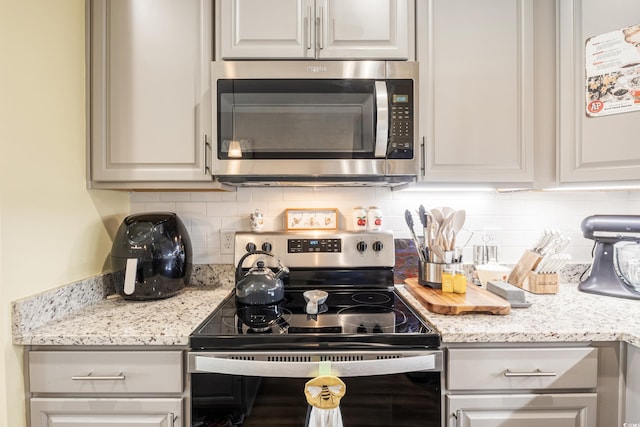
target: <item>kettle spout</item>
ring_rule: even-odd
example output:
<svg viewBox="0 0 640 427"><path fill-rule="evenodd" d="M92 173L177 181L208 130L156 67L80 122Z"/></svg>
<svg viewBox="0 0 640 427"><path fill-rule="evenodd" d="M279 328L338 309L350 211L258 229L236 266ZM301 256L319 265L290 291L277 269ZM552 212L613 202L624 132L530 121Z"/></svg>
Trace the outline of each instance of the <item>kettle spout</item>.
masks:
<svg viewBox="0 0 640 427"><path fill-rule="evenodd" d="M278 279L282 278L282 277L287 275L289 272L289 268L285 266L282 265L280 269L275 273L275 278Z"/></svg>

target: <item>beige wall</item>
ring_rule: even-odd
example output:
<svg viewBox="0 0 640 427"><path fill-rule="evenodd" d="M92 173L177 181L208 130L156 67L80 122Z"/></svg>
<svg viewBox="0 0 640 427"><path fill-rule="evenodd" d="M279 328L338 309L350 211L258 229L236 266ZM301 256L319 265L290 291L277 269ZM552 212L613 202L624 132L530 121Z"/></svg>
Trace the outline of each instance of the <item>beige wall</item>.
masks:
<svg viewBox="0 0 640 427"><path fill-rule="evenodd" d="M2 344L0 355L0 427L19 427L25 425L24 392L22 381L22 349L11 345L11 301L103 272L110 247L113 228L128 212L129 205L127 193L87 190L85 182L85 89L84 0L0 0L0 337Z"/></svg>

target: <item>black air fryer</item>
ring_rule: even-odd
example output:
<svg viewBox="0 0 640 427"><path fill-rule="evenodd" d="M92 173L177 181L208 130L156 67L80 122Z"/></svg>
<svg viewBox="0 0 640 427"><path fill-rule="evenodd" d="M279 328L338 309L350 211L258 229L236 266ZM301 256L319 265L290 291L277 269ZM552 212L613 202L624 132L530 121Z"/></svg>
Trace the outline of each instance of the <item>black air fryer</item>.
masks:
<svg viewBox="0 0 640 427"><path fill-rule="evenodd" d="M131 215L125 218L119 228L112 245L111 258L114 286L117 293L127 300L153 300L167 298L180 292L188 283L192 268L190 239L185 226L175 213L165 212L155 212Z"/></svg>

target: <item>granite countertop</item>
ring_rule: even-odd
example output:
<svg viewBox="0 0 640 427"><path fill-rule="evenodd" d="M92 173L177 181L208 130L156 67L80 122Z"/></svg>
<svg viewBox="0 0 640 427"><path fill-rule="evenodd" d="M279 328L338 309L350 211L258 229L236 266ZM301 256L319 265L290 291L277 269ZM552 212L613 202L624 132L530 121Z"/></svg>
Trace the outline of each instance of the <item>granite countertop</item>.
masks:
<svg viewBox="0 0 640 427"><path fill-rule="evenodd" d="M13 324L13 343L19 345L96 345L188 346L189 334L233 291L233 279L216 281L216 286L189 286L181 293L168 299L143 302L134 302L111 296L105 298L95 283L86 283L81 287L74 287L72 292L65 288L54 290L46 295L30 298L14 303ZM527 308L514 308L506 315L475 314L443 315L432 313L425 308L401 285L396 285L400 293L441 335L443 344L454 343L577 342L602 341L624 341L640 347L640 301L581 293L575 284L561 284L557 294L541 295L526 293L526 298L533 304ZM63 312L64 304L73 299L67 311ZM88 289L92 290L92 299L87 299ZM43 320L43 315L51 317ZM221 276L228 276L226 271Z"/></svg>
<svg viewBox="0 0 640 427"><path fill-rule="evenodd" d="M443 344L452 343L493 343L623 341L640 347L640 300L634 300L589 294L579 291L577 284L560 284L558 294L537 295L525 291L526 300L533 304L527 308L512 308L510 313L506 315L476 314L448 315L437 314L429 311L416 300L402 284L397 286L402 296L441 334Z"/></svg>
<svg viewBox="0 0 640 427"><path fill-rule="evenodd" d="M39 327L25 332L14 331L13 343L21 345L154 345L161 346L188 346L190 333L230 294L234 286L219 286L214 288L200 287L188 287L178 295L162 300L139 302L125 300L119 297L109 297L79 309L57 320L50 321Z"/></svg>

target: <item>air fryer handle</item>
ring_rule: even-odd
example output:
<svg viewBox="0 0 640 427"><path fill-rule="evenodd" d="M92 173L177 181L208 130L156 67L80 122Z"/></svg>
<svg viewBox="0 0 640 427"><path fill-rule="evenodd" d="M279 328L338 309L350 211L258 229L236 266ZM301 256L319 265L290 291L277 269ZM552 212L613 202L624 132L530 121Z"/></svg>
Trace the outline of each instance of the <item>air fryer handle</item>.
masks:
<svg viewBox="0 0 640 427"><path fill-rule="evenodd" d="M124 287L124 291L123 289L125 295L129 295L134 294L135 290L137 271L138 258L128 258L126 263L125 272Z"/></svg>

